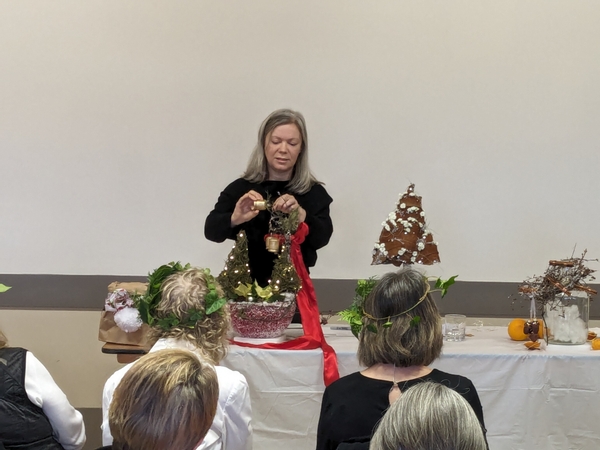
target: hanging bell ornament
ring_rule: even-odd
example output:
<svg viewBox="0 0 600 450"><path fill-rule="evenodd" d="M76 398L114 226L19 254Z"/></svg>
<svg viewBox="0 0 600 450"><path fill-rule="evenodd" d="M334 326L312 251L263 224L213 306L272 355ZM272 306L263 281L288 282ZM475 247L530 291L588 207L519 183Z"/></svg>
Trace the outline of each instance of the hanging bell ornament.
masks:
<svg viewBox="0 0 600 450"><path fill-rule="evenodd" d="M255 201L254 202L254 210L260 210L260 211L268 209L267 208L267 204L266 200L257 200Z"/></svg>
<svg viewBox="0 0 600 450"><path fill-rule="evenodd" d="M268 236L266 239L266 249L270 252L275 253L279 253L280 243L278 238L274 236Z"/></svg>

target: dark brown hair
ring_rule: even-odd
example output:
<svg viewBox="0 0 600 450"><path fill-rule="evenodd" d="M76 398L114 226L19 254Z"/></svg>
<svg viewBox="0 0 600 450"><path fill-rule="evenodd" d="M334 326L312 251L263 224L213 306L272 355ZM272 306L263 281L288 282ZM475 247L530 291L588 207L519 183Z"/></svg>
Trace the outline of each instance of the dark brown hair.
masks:
<svg viewBox="0 0 600 450"><path fill-rule="evenodd" d="M365 316L363 320L363 326L359 339L358 357L361 364L368 367L378 363L385 364L394 364L398 367L429 365L440 355L443 343L441 325L441 320L437 306L431 296L427 293L428 283L424 275L413 269L404 269L383 276L366 299L364 307L365 313L379 320L374 320ZM375 325L377 332L370 331L368 325ZM382 325L388 321L392 323L388 328ZM418 315L419 319L412 320Z"/></svg>

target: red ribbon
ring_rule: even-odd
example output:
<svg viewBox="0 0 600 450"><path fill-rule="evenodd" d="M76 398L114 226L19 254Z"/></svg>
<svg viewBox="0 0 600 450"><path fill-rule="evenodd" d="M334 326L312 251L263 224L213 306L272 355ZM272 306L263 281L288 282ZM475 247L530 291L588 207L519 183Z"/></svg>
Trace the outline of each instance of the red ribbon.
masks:
<svg viewBox="0 0 600 450"><path fill-rule="evenodd" d="M298 308L301 316L304 335L292 340L280 343L255 344L233 341L235 345L254 348L298 350L308 350L322 347L324 358L324 382L327 386L339 378L337 359L334 349L325 341L320 321L320 315L313 284L303 261L300 245L305 239L308 233L308 226L303 222L299 226L291 241L291 256L292 262L302 282L302 287L296 297Z"/></svg>

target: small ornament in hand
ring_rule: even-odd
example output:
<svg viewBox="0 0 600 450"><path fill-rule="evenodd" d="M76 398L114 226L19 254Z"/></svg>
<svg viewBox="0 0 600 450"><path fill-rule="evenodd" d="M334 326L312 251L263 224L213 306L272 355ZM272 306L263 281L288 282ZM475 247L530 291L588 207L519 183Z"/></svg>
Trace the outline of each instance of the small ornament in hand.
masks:
<svg viewBox="0 0 600 450"><path fill-rule="evenodd" d="M254 210L260 210L258 211L267 210L268 205L266 200L255 200L253 206Z"/></svg>

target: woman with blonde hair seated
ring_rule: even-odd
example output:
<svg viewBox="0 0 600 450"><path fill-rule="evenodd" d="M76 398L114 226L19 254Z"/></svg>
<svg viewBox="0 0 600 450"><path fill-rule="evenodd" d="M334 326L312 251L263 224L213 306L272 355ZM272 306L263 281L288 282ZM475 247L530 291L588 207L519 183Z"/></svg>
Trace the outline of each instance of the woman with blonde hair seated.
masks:
<svg viewBox="0 0 600 450"><path fill-rule="evenodd" d="M184 349L192 351L202 359L214 365L217 375L219 387L219 399L216 414L210 429L199 449L248 450L252 448L251 409L248 385L244 376L238 372L218 365L227 352L228 341L226 336L230 325L230 316L226 306L207 314L205 307L205 297L223 297L222 291L212 276L205 270L194 268L175 273L166 279L162 285L161 298L153 315L152 333L158 340L149 352L167 349ZM103 445L110 445L113 441L108 414L114 391L124 376L137 362L134 362L115 372L106 382L103 393Z"/></svg>
<svg viewBox="0 0 600 450"><path fill-rule="evenodd" d="M336 450L341 443L368 443L377 424L393 401L404 391L417 384L427 381L444 384L462 395L471 406L483 426L483 411L477 392L472 382L467 378L433 369L428 366L440 356L443 343L441 319L437 306L430 294L428 281L419 271L409 268L384 275L364 302L363 326L359 338L358 356L359 362L366 369L341 378L327 387L323 396L317 434L317 450Z"/></svg>
<svg viewBox="0 0 600 450"><path fill-rule="evenodd" d="M59 388L46 368L32 353L22 348L10 347L4 334L0 330L0 449L39 450L80 450L86 442L85 428L82 416L69 402L63 391Z"/></svg>
<svg viewBox="0 0 600 450"><path fill-rule="evenodd" d="M439 383L425 382L416 385L404 392L385 414L374 435L369 448L371 450L486 450L487 446L480 423L472 408L462 396L455 391Z"/></svg>
<svg viewBox="0 0 600 450"><path fill-rule="evenodd" d="M203 361L190 351L175 349L155 351L143 357L126 373L116 389L109 409L108 418L113 437L113 444L98 450L168 450L172 449L185 450L193 450L200 445L211 427L217 408L219 389L216 372L210 363Z"/></svg>

